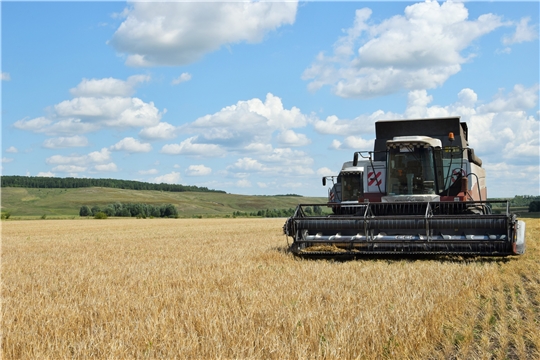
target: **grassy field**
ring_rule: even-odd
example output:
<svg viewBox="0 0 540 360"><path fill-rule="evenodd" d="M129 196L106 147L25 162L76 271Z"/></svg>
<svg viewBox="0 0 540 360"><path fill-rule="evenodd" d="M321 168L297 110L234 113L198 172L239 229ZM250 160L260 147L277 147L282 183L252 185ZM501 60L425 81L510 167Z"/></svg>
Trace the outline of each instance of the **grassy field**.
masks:
<svg viewBox="0 0 540 360"><path fill-rule="evenodd" d="M106 205L118 202L123 203L174 204L180 213L180 217L190 217L198 215L211 216L219 216L230 215L236 211L249 212L268 209L282 209L295 208L298 203L326 203L327 199L322 197L270 196L252 196L207 192L175 192L128 190L123 189L107 188L45 189L20 188L1 188L2 211L9 211L13 218L38 217L45 215L49 218L62 218L78 216L81 205L98 206Z"/></svg>
<svg viewBox="0 0 540 360"><path fill-rule="evenodd" d="M284 219L79 219L40 221L2 221L2 359L35 358L61 359L66 358L314 358L345 359L351 358L516 359L539 359L540 353L540 220L527 218L527 254L521 257L497 258L368 259L343 262L299 260L286 251L287 242L281 231Z"/></svg>

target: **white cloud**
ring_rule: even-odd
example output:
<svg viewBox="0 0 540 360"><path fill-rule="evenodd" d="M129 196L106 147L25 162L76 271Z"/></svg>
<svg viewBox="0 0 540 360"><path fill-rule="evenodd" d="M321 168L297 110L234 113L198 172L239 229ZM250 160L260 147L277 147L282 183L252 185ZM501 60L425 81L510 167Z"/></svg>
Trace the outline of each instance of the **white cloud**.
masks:
<svg viewBox="0 0 540 360"><path fill-rule="evenodd" d="M516 111L512 112L506 112L498 114L493 117L491 132L493 135L489 137L490 143L484 144L485 139L481 135L476 138L481 138L481 144L487 145L489 149L496 149L502 153L504 159L509 159L523 163L529 163L535 160L537 164L540 157L540 121L532 117L521 111ZM510 124L506 121L509 117L513 120ZM501 152L500 146L505 145Z"/></svg>
<svg viewBox="0 0 540 360"><path fill-rule="evenodd" d="M191 137L178 144L167 144L163 146L161 152L166 154L177 155L187 155L204 156L211 157L220 156L225 152L219 145L203 143L197 143L197 137Z"/></svg>
<svg viewBox="0 0 540 360"><path fill-rule="evenodd" d="M130 153L143 152L149 152L152 150L152 146L148 143L142 143L138 140L131 137L126 137L110 147L111 150L118 151L125 151Z"/></svg>
<svg viewBox="0 0 540 360"><path fill-rule="evenodd" d="M365 139L360 136L348 136L341 140L333 139L330 148L337 150L347 149L360 150L369 150L373 149L374 139Z"/></svg>
<svg viewBox="0 0 540 360"><path fill-rule="evenodd" d="M64 101L54 106L56 113L59 117L74 118L79 118L84 121L101 123L102 125L114 127L145 127L158 125L161 115L152 102L146 103L137 98L115 97L98 98L96 97L79 97L74 99Z"/></svg>
<svg viewBox="0 0 540 360"><path fill-rule="evenodd" d="M139 132L139 136L144 139L151 140L156 140L171 139L176 137L177 128L169 123L164 122L160 122L160 123L154 126L145 128Z"/></svg>
<svg viewBox="0 0 540 360"><path fill-rule="evenodd" d="M528 88L517 84L510 93L499 92L491 102L468 108L462 106L458 109L455 104L438 110L454 114L463 113L462 119L467 121L469 129L469 142L479 155L484 153L489 162L499 162L501 158L516 161L527 164L540 158L540 120L527 114L527 110L536 108L538 103L538 84Z"/></svg>
<svg viewBox="0 0 540 360"><path fill-rule="evenodd" d="M535 164L526 165L516 164L509 162L505 162L496 161L492 162L485 162L482 166L486 169L487 177L488 197L494 193L501 197L511 197L517 194L525 194L536 195L540 194L540 167L537 160Z"/></svg>
<svg viewBox="0 0 540 360"><path fill-rule="evenodd" d="M303 80L311 80L307 88L314 92L325 85L330 85L336 95L346 98L367 98L389 94L405 89L413 90L434 88L440 86L451 76L459 72L462 65L473 56L463 57L460 52L470 47L474 40L503 25L500 18L492 14L481 15L475 20L468 20L468 11L463 3L450 1L440 4L435 1L428 1L407 6L403 15L394 16L377 24L370 20L372 11L367 8L357 10L353 27L346 30L346 35L340 38L334 45L333 56L327 56L323 53L319 54L314 62L303 74Z"/></svg>
<svg viewBox="0 0 540 360"><path fill-rule="evenodd" d="M260 153L254 154L259 158L248 157L244 157L236 160L234 164L227 166L227 170L236 176L246 177L250 174L257 174L267 176L274 174L279 174L293 176L313 175L314 171L311 167L315 161L305 152L286 148L277 148L267 153Z"/></svg>
<svg viewBox="0 0 540 360"><path fill-rule="evenodd" d="M51 120L44 117L38 117L40 118L36 118L29 120L24 119L18 120L16 121L13 126L18 129L23 130L38 132L45 127L52 123L52 121Z"/></svg>
<svg viewBox="0 0 540 360"><path fill-rule="evenodd" d="M156 169L150 169L148 170L142 170L138 171L139 174L146 175L157 174L158 172L158 170Z"/></svg>
<svg viewBox="0 0 540 360"><path fill-rule="evenodd" d="M58 165L52 169L53 171L67 173L74 173L85 172L87 169L88 168L84 166L70 165Z"/></svg>
<svg viewBox="0 0 540 360"><path fill-rule="evenodd" d="M237 187L246 188L252 187L252 185L250 181L246 179L241 179L236 182L236 185Z"/></svg>
<svg viewBox="0 0 540 360"><path fill-rule="evenodd" d="M134 92L134 87L139 83L150 80L147 75L137 75L129 77L126 81L112 78L84 80L75 88L71 89L71 93L78 97L63 101L51 107L50 116L19 120L14 123L14 128L51 135L78 135L98 130L104 127L126 128L131 127L143 127L150 128L158 125L163 114L155 107L153 102L147 103L138 98L126 96Z"/></svg>
<svg viewBox="0 0 540 360"><path fill-rule="evenodd" d="M55 177L55 174L49 171L50 172L40 172L35 176L42 177Z"/></svg>
<svg viewBox="0 0 540 360"><path fill-rule="evenodd" d="M139 83L150 81L150 76L144 75L135 75L130 77L125 81L113 78L112 77L100 79L88 79L84 78L75 88L70 89L71 94L76 97L123 97L132 95L135 91L134 87Z"/></svg>
<svg viewBox="0 0 540 360"><path fill-rule="evenodd" d="M272 152L265 154L261 154L259 159L254 160L263 165L258 172L272 173L276 174L276 173L293 176L313 175L315 171L310 167L314 164L314 160L305 151L293 150L289 148L275 148ZM244 163L244 169L253 171L257 170L256 163L251 163L251 168L247 167L248 163Z"/></svg>
<svg viewBox="0 0 540 360"><path fill-rule="evenodd" d="M273 163L277 163L287 165L299 164L303 164L307 163L312 164L313 160L306 152L298 150L293 150L289 148L276 148L270 153L260 155L262 159L267 162Z"/></svg>
<svg viewBox="0 0 540 360"><path fill-rule="evenodd" d="M460 116L462 121L467 122L470 147L474 148L477 155L481 157L485 163L498 163L501 159L511 159L527 165L540 159L540 120L527 114L528 110L535 109L538 105L538 83L528 88L518 84L508 93L500 91L491 102L485 103L478 101L477 94L471 89L466 88L459 92L457 102L446 106L430 105L433 99L426 91L416 91L410 93L408 107L405 112L408 118Z"/></svg>
<svg viewBox="0 0 540 360"><path fill-rule="evenodd" d="M258 172L268 170L265 166L261 164L258 160L247 157L240 159L236 161L234 165L228 167L229 169L245 171L250 172L255 171L253 172Z"/></svg>
<svg viewBox="0 0 540 360"><path fill-rule="evenodd" d="M192 77L192 75L188 73L182 73L179 77L172 80L171 84L176 85L180 84L180 83L189 81Z"/></svg>
<svg viewBox="0 0 540 360"><path fill-rule="evenodd" d="M8 163L13 161L14 159L12 158L2 157L1 162L4 163Z"/></svg>
<svg viewBox="0 0 540 360"><path fill-rule="evenodd" d="M6 148L6 152L9 153L18 153L18 149L13 146L10 146L7 150Z"/></svg>
<svg viewBox="0 0 540 360"><path fill-rule="evenodd" d="M101 125L96 123L91 123L85 122L80 119L69 118L56 121L49 126L47 126L34 130L34 132L44 133L48 135L57 135L62 134L72 136L75 134L87 133L99 130L101 127Z"/></svg>
<svg viewBox="0 0 540 360"><path fill-rule="evenodd" d="M336 115L331 115L326 118L326 120L316 120L314 124L315 130L323 134L346 134L350 132L351 124L357 122L349 122L339 119Z"/></svg>
<svg viewBox="0 0 540 360"><path fill-rule="evenodd" d="M316 171L317 175L322 176L332 176L337 174L337 173L326 167L321 167L323 168L320 168Z"/></svg>
<svg viewBox="0 0 540 360"><path fill-rule="evenodd" d="M268 92L264 102L257 98L245 101L240 101L234 105L228 106L213 114L200 117L186 127L186 131L200 133L201 138L210 143L221 144L231 147L243 147L252 144L268 144L274 131L284 131L291 128L304 127L308 122L308 117L297 108L285 109L280 98Z"/></svg>
<svg viewBox="0 0 540 360"><path fill-rule="evenodd" d="M204 176L208 175L212 173L212 169L203 165L191 165L186 169L186 174L189 176Z"/></svg>
<svg viewBox="0 0 540 360"><path fill-rule="evenodd" d="M244 147L244 148L247 152L254 153L268 153L272 151L273 149L271 144L259 143L251 143Z"/></svg>
<svg viewBox="0 0 540 360"><path fill-rule="evenodd" d="M476 103L478 99L478 97L476 93L471 89L467 88L461 90L458 94L459 102L460 105L467 107L473 107Z"/></svg>
<svg viewBox="0 0 540 360"><path fill-rule="evenodd" d="M53 171L60 172L75 173L84 172L92 165L106 165L110 166L110 152L107 148L103 148L99 151L95 151L85 155L79 155L75 154L67 156L61 155L54 155L46 159L46 163L50 165L58 165L51 170Z"/></svg>
<svg viewBox="0 0 540 360"><path fill-rule="evenodd" d="M118 169L116 164L112 162L111 163L95 165L94 168L96 171L103 172L116 172Z"/></svg>
<svg viewBox="0 0 540 360"><path fill-rule="evenodd" d="M65 137L61 137L46 139L43 144L43 147L52 149L72 147L84 147L88 145L88 141L86 137L82 136L74 135L76 136Z"/></svg>
<svg viewBox="0 0 540 360"><path fill-rule="evenodd" d="M148 2L133 2L124 14L126 18L117 30L109 42L117 51L129 54L125 63L131 66L184 65L198 60L207 53L215 51L224 45L242 42L254 43L262 41L267 33L283 25L294 23L297 6L296 0L289 2L170 2L164 3Z"/></svg>
<svg viewBox="0 0 540 360"><path fill-rule="evenodd" d="M6 72L1 72L1 80L4 81L10 81L11 79L10 74Z"/></svg>
<svg viewBox="0 0 540 360"><path fill-rule="evenodd" d="M511 36L507 36L503 37L502 41L504 45L508 45L525 42L532 41L538 38L538 31L537 26L529 26L528 23L530 21L530 17L526 17L521 19L519 23L516 25L516 29L515 33Z"/></svg>
<svg viewBox="0 0 540 360"><path fill-rule="evenodd" d="M381 110L377 110L371 114L362 114L351 120L347 119L340 119L334 115L329 116L324 120L314 120L313 123L314 129L319 133L327 135L331 134L334 135L340 135L344 136L352 134L366 134L373 135L375 130L375 122L380 120L397 119L403 119L405 115L391 112L385 112Z"/></svg>
<svg viewBox="0 0 540 360"><path fill-rule="evenodd" d="M99 163L107 161L110 159L110 152L107 148L103 148L99 151L96 151L92 152L87 155L88 159L92 162Z"/></svg>
<svg viewBox="0 0 540 360"><path fill-rule="evenodd" d="M360 137L354 136L349 136L345 138L343 143L341 147L343 148L361 150L368 149L372 149L374 145L374 141L372 140L367 140Z"/></svg>
<svg viewBox="0 0 540 360"><path fill-rule="evenodd" d="M331 149L335 149L337 150L341 148L342 142L336 139L334 139L331 144L330 147Z"/></svg>
<svg viewBox="0 0 540 360"><path fill-rule="evenodd" d="M153 179L153 182L158 183L178 184L181 179L180 173L176 172L172 171L174 172L160 176L157 177Z"/></svg>
<svg viewBox="0 0 540 360"><path fill-rule="evenodd" d="M432 95L428 95L426 90L420 90L410 91L408 95L408 101L405 113L401 118L432 118L452 116L461 116L465 118L470 116L476 113L475 105L477 100L477 95L470 89L467 88L460 91L458 94L459 101L444 107L435 105L433 106L428 106L433 100Z"/></svg>
<svg viewBox="0 0 540 360"><path fill-rule="evenodd" d="M278 136L277 138L280 143L286 146L303 146L307 145L311 143L311 140L307 138L308 137L304 134L299 134L290 129L288 130L282 131Z"/></svg>
<svg viewBox="0 0 540 360"><path fill-rule="evenodd" d="M523 85L517 84L509 95L506 95L501 92L496 95L495 99L491 102L478 108L479 112L498 112L517 111L534 108L538 102L538 94L539 88L538 84L529 88L525 88Z"/></svg>
<svg viewBox="0 0 540 360"><path fill-rule="evenodd" d="M86 162L88 158L88 156L82 155L71 155L67 156L61 155L54 155L46 159L46 163L52 165L61 165L79 163Z"/></svg>

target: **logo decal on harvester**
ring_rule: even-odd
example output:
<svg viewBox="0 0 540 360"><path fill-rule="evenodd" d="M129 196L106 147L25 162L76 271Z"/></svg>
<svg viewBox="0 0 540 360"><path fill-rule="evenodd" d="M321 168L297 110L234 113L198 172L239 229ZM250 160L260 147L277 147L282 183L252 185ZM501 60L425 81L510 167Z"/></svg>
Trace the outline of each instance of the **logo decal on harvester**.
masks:
<svg viewBox="0 0 540 360"><path fill-rule="evenodd" d="M367 187L366 192L369 193L384 193L385 189L385 179L386 173L384 169L379 168L371 169L371 171L367 172L367 176L365 179Z"/></svg>
<svg viewBox="0 0 540 360"><path fill-rule="evenodd" d="M454 169L452 173L451 182L454 183L457 179L459 176L464 177L466 177L466 173L464 169Z"/></svg>
<svg viewBox="0 0 540 360"><path fill-rule="evenodd" d="M368 175L369 183L368 181L368 186L372 186L377 180L377 184L375 185L380 186L382 183L382 179L380 179L380 178L382 174L379 170L376 175L374 172L369 172ZM374 175L375 175L375 177L371 177Z"/></svg>

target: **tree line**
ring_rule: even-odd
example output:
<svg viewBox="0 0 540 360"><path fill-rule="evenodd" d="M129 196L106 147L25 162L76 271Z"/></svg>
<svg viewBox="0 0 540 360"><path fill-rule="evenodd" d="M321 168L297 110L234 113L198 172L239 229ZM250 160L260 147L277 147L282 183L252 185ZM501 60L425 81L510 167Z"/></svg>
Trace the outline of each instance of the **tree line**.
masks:
<svg viewBox="0 0 540 360"><path fill-rule="evenodd" d="M245 212L237 211L233 212L233 216L238 217L265 217L269 218L278 217L291 217L294 213L295 209L290 208L288 209L270 209L260 210L252 212ZM314 207L308 207L304 208L304 212L308 215L322 215L323 212L320 206L315 205Z"/></svg>
<svg viewBox="0 0 540 360"><path fill-rule="evenodd" d="M95 205L91 207L87 205L80 206L79 216L83 217L92 216L97 217L101 212L107 216L126 217L137 217L141 218L154 217L159 217L163 218L168 217L178 217L178 211L173 204L154 205L142 203L116 203L102 206Z"/></svg>
<svg viewBox="0 0 540 360"><path fill-rule="evenodd" d="M536 202L536 203L540 203L540 196L524 195L518 195L511 199L510 201L510 205L513 206L528 206L533 203Z"/></svg>
<svg viewBox="0 0 540 360"><path fill-rule="evenodd" d="M68 177L64 178L54 177L11 176L1 176L1 187L47 188L71 188L94 187L99 187L116 188L134 190L153 190L173 192L212 192L225 193L225 191L209 189L205 187L189 186L178 184L170 184L162 183L158 184L129 180L107 179L79 178Z"/></svg>

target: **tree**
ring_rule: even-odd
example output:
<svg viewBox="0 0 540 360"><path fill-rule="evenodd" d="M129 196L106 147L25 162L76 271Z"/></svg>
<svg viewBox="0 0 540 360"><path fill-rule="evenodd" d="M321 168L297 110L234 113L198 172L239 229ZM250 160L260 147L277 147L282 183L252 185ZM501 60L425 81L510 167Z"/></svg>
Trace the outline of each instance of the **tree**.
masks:
<svg viewBox="0 0 540 360"><path fill-rule="evenodd" d="M107 219L107 214L103 212L99 211L100 212L97 212L94 216L95 219Z"/></svg>
<svg viewBox="0 0 540 360"><path fill-rule="evenodd" d="M139 203L135 203L137 204L131 204L131 210L130 208L131 216L139 216L140 214L141 218L144 213L145 215L144 207L143 209L143 204Z"/></svg>
<svg viewBox="0 0 540 360"><path fill-rule="evenodd" d="M127 217L131 217L131 213L128 208L125 207L121 210L120 215L116 215L118 216Z"/></svg>
<svg viewBox="0 0 540 360"><path fill-rule="evenodd" d="M529 205L529 212L540 212L540 201L531 201Z"/></svg>
<svg viewBox="0 0 540 360"><path fill-rule="evenodd" d="M89 206L85 205L84 205L80 208L79 215L79 216L84 217L86 217L92 215L92 212Z"/></svg>
<svg viewBox="0 0 540 360"><path fill-rule="evenodd" d="M99 206L95 205L91 208L91 213L94 217L96 214L97 213L101 211L101 210Z"/></svg>
<svg viewBox="0 0 540 360"><path fill-rule="evenodd" d="M108 216L113 216L117 213L116 212L113 205L109 205L102 209L102 211Z"/></svg>
<svg viewBox="0 0 540 360"><path fill-rule="evenodd" d="M121 216L121 212L123 207L122 203L118 202L117 202L114 204L113 205L115 212L114 216Z"/></svg>
<svg viewBox="0 0 540 360"><path fill-rule="evenodd" d="M160 208L157 206L152 206L151 210L150 211L150 216L156 217L160 217L161 215Z"/></svg>
<svg viewBox="0 0 540 360"><path fill-rule="evenodd" d="M164 208L163 215L165 217L173 217L178 216L178 212L175 206L171 204L167 204Z"/></svg>

